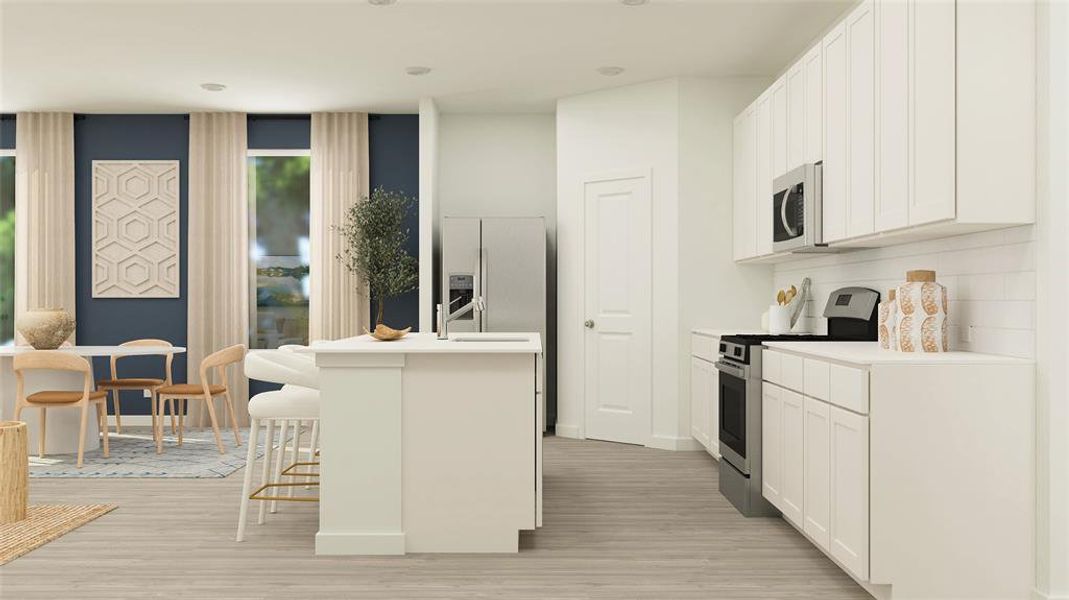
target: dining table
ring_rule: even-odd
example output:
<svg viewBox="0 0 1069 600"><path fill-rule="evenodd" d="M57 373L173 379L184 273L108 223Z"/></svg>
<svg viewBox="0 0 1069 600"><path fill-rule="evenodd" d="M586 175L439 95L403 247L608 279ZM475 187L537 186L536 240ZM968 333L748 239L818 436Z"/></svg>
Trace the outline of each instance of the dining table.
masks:
<svg viewBox="0 0 1069 600"><path fill-rule="evenodd" d="M49 407L45 445L45 455L77 453L81 412L76 407ZM87 345L61 347L55 351L86 357L92 367L92 357L108 357L180 354L186 351L185 347L169 346L153 346ZM13 420L16 403L16 380L13 368L14 357L22 353L35 351L31 346L0 346L0 420ZM48 370L25 371L25 391L27 395L43 390L62 391L79 391L83 389L84 377L82 373ZM40 409L29 407L23 410L21 418L28 426L28 445L32 452L37 450L38 444ZM98 449L100 443L97 423L91 418L86 425L85 451ZM94 373L93 379L94 383L98 380Z"/></svg>

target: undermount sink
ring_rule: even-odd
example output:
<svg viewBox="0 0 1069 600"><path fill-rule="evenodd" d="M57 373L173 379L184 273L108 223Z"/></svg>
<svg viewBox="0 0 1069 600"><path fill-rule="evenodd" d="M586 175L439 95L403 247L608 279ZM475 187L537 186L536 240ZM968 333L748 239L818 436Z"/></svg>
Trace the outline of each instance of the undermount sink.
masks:
<svg viewBox="0 0 1069 600"><path fill-rule="evenodd" d="M530 340L524 336L504 336L482 335L459 335L454 337L450 337L448 341L459 342L491 342L495 343L506 342L526 342Z"/></svg>

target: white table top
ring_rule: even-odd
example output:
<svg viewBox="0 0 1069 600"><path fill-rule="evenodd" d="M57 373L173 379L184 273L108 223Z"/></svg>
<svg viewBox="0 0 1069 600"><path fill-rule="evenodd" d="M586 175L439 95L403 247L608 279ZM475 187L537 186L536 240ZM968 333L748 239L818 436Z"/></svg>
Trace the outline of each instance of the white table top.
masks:
<svg viewBox="0 0 1069 600"><path fill-rule="evenodd" d="M391 354L428 353L525 353L541 354L542 350L540 335L536 333L526 332L516 333L451 333L448 340L438 340L436 333L412 333L399 340L387 342L377 340L367 335L339 340L318 342L300 351L316 354L386 353ZM490 341L456 341L465 338L470 339L477 338ZM523 338L522 342L515 338Z"/></svg>
<svg viewBox="0 0 1069 600"><path fill-rule="evenodd" d="M177 354L186 352L186 347L148 346L119 346L78 346L60 347L58 351L87 357L102 356L124 356L147 355ZM0 351L0 357L8 357L35 350L29 346L1 346Z"/></svg>
<svg viewBox="0 0 1069 600"><path fill-rule="evenodd" d="M882 349L877 342L804 342L770 341L763 343L766 347L818 358L861 365L890 364L943 365L960 364L1027 364L1033 362L1023 359L1005 356L959 351L940 353L909 353Z"/></svg>

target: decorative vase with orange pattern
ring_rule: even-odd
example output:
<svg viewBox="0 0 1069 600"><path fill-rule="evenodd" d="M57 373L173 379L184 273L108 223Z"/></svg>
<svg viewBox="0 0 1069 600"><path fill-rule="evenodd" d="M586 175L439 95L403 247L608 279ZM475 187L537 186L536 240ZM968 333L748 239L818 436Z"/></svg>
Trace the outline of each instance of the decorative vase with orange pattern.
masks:
<svg viewBox="0 0 1069 600"><path fill-rule="evenodd" d="M945 287L935 281L935 271L925 270L907 271L907 282L897 288L896 297L897 309L896 313L898 350L905 352L948 352L947 292Z"/></svg>
<svg viewBox="0 0 1069 600"><path fill-rule="evenodd" d="M896 289L889 290L885 300L879 303L878 314L878 340L881 348L889 350L898 350L897 329L897 312Z"/></svg>

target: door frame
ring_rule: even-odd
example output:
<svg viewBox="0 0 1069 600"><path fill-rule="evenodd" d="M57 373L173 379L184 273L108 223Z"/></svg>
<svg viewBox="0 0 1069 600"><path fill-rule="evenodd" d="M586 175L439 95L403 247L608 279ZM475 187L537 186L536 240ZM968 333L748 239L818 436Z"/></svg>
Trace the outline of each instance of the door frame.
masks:
<svg viewBox="0 0 1069 600"><path fill-rule="evenodd" d="M626 169L593 172L581 177L578 197L581 204L578 214L579 218L577 224L579 259L578 266L579 272L576 301L582 315L585 319L587 290L587 284L585 274L587 262L586 226L587 220L586 187L591 184L632 179L645 179L646 192L649 199L649 208L647 221L650 237L650 250L651 254L649 299L651 308L649 316L650 346L650 382L647 395L648 403L646 414L647 421L642 443L644 447L649 447L652 439L653 407L653 339L652 335L653 323L653 296L652 292L653 266L652 257L654 245L653 230L653 168L632 168ZM587 338L583 323L577 321L573 326L578 330L580 338L579 350L582 357L579 382L581 386L580 395L582 399L581 412L578 435L582 439L587 439L587 413L590 400L587 396L587 367L586 363L587 351Z"/></svg>

